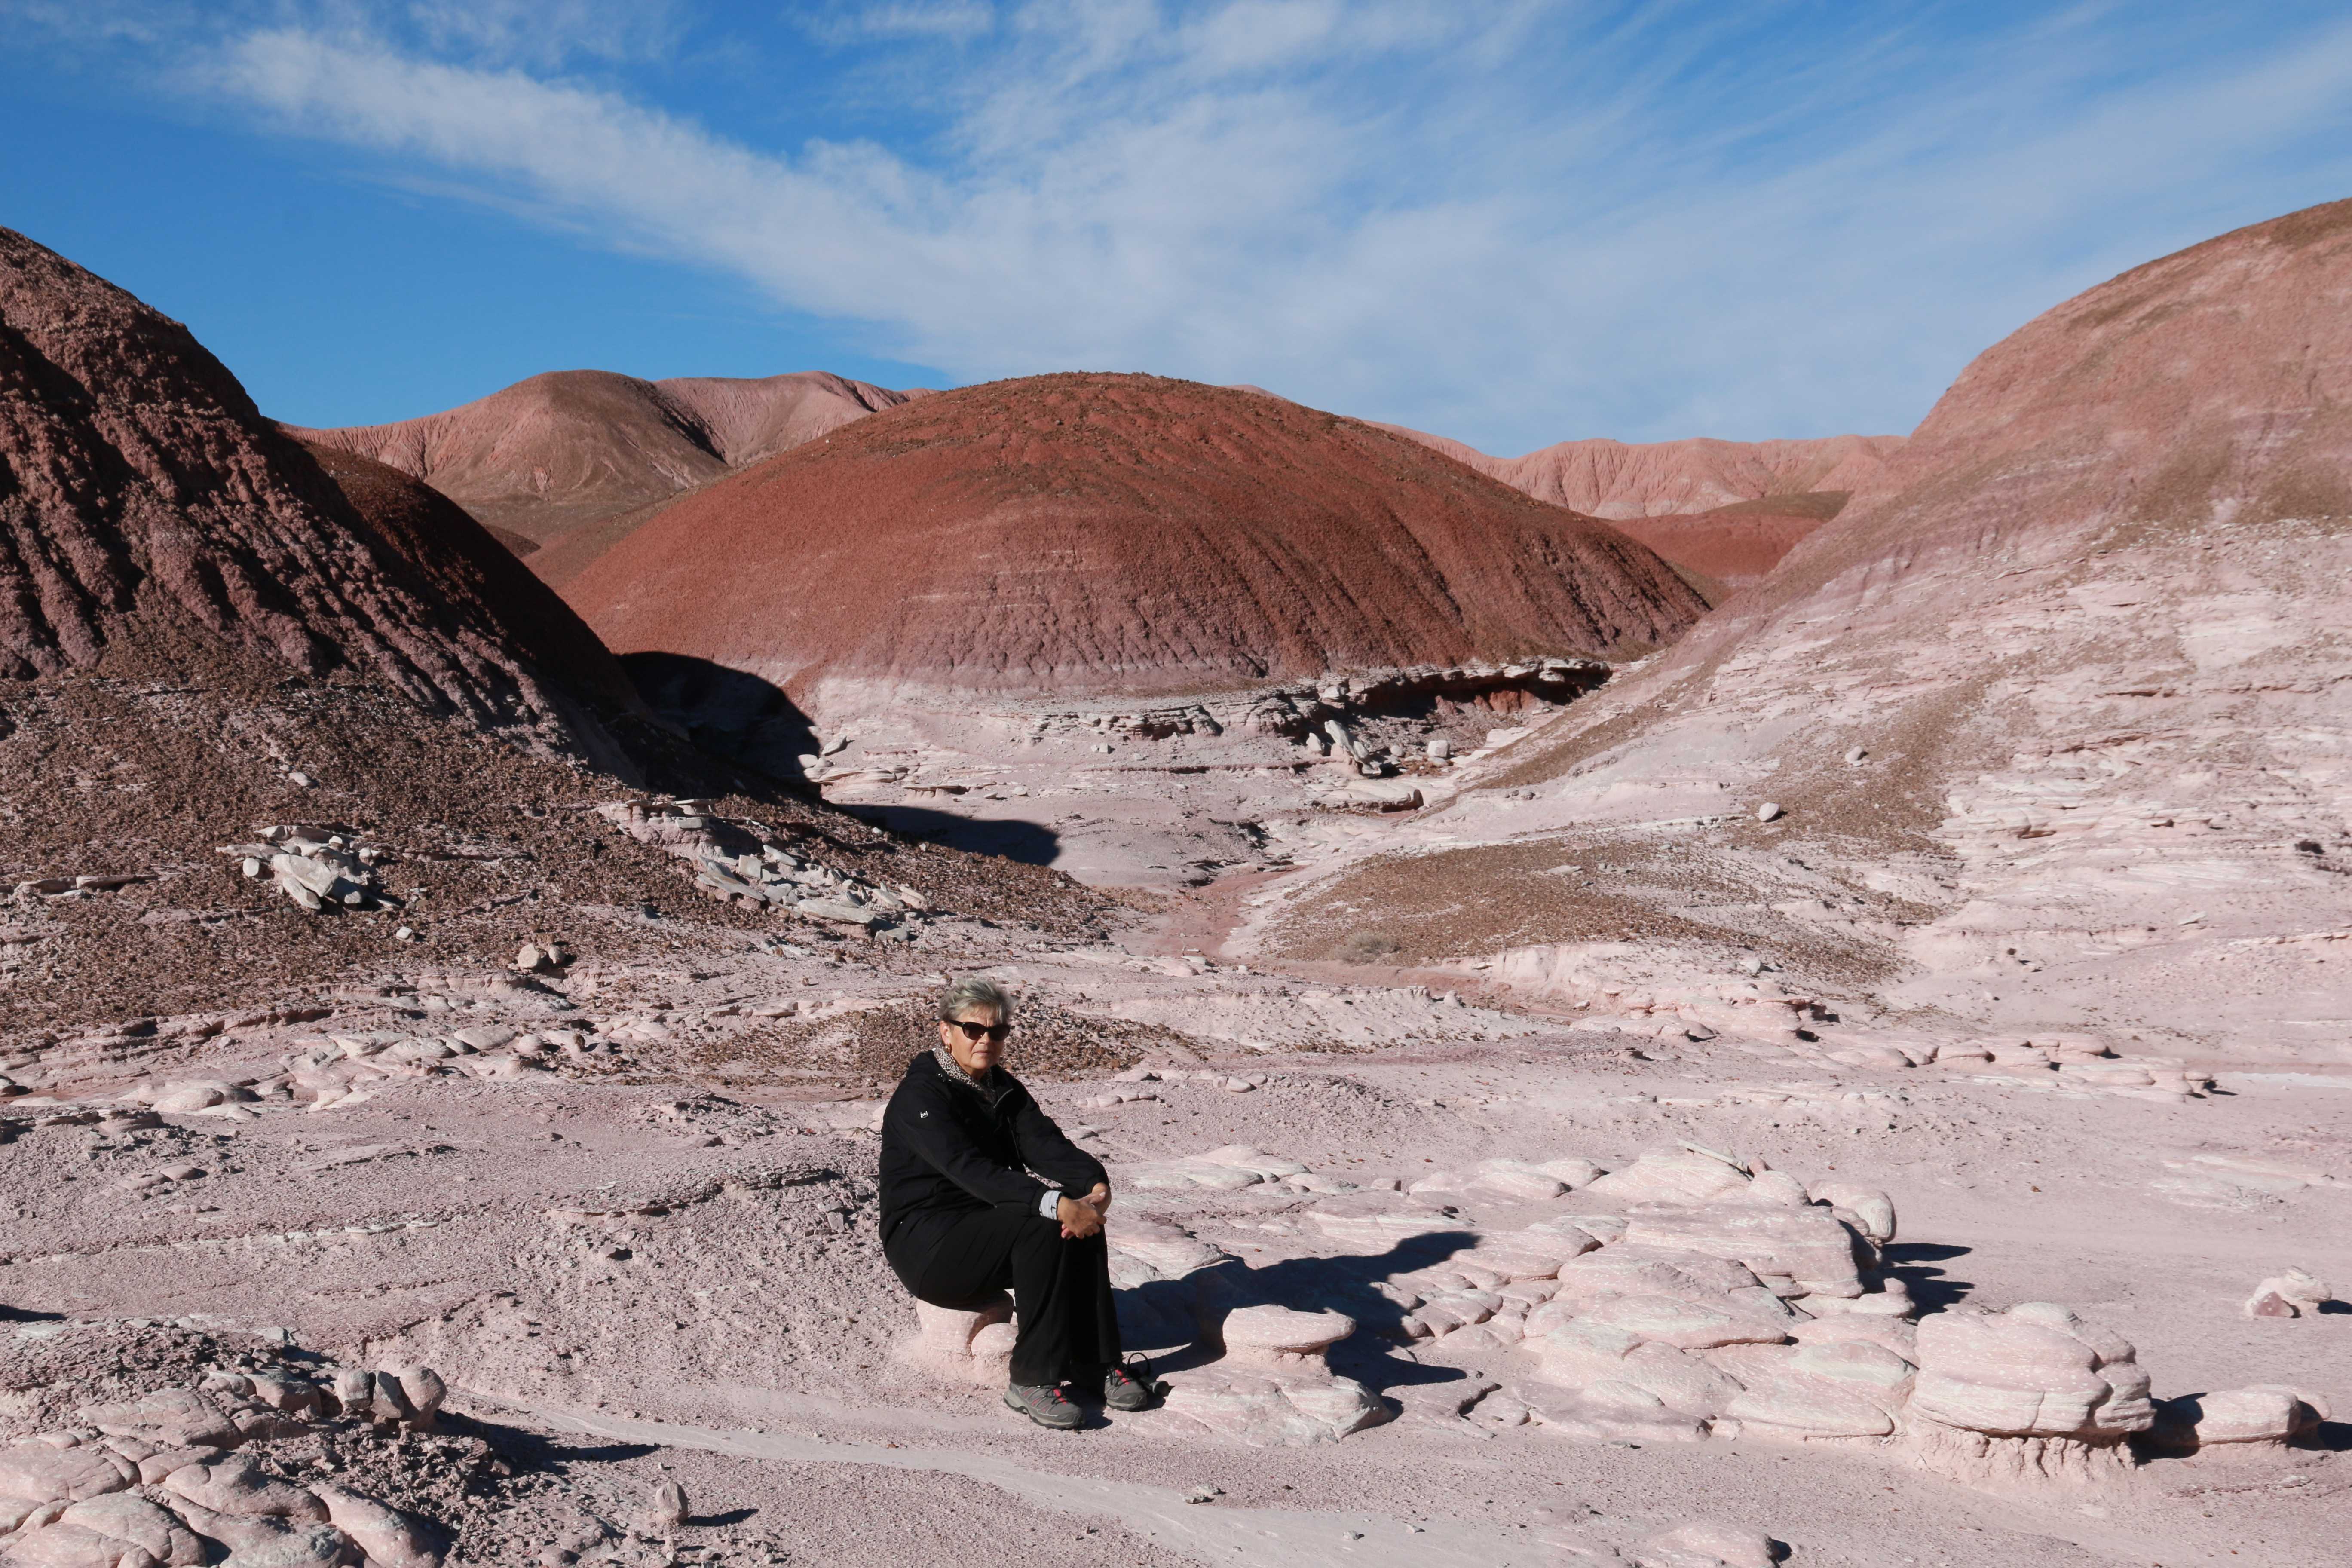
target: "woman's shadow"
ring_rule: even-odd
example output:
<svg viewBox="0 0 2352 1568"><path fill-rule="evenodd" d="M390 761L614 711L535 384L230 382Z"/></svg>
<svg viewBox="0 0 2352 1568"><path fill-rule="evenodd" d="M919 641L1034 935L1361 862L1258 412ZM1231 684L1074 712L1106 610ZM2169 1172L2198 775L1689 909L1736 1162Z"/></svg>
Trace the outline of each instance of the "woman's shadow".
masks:
<svg viewBox="0 0 2352 1568"><path fill-rule="evenodd" d="M1408 1310L1379 1290L1378 1286L1394 1277L1432 1268L1473 1247L1477 1237L1470 1231L1446 1230L1402 1238L1384 1254L1293 1258L1255 1268L1232 1258L1177 1279L1151 1281L1114 1295L1131 1295L1145 1310L1139 1321L1198 1321L1198 1331L1189 1343L1150 1354L1155 1372L1181 1372L1219 1360L1217 1326L1225 1313L1243 1307L1270 1303L1300 1310L1339 1310L1355 1321L1355 1332L1331 1347L1327 1357L1334 1372L1362 1384L1376 1395L1398 1387L1462 1381L1470 1374L1458 1368L1423 1364L1396 1354L1409 1342L1404 1328Z"/></svg>

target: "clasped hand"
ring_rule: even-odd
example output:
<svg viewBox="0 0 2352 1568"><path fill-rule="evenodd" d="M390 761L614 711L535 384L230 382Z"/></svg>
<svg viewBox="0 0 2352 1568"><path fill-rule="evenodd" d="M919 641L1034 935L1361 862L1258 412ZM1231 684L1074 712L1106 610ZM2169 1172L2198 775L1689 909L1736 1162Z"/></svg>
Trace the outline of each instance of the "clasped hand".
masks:
<svg viewBox="0 0 2352 1568"><path fill-rule="evenodd" d="M1107 1184L1097 1184L1089 1193L1080 1198L1062 1197L1057 1204L1057 1215L1064 1238L1086 1238L1100 1234L1111 1199Z"/></svg>

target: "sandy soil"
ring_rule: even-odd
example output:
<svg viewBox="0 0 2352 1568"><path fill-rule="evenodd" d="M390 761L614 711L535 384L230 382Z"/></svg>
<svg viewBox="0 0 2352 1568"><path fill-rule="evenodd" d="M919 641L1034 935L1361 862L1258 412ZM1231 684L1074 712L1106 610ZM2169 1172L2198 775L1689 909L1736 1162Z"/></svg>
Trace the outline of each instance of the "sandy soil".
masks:
<svg viewBox="0 0 2352 1568"><path fill-rule="evenodd" d="M1323 1198L1291 1181L1171 1193L1149 1173L1207 1151L1245 1144L1360 1187L1486 1159L1626 1161L1685 1141L1886 1191L1902 1217L1885 1265L1923 1308L2059 1300L2131 1340L2161 1397L2263 1383L2352 1388L2352 1313L2250 1321L2238 1309L2254 1281L2294 1263L2335 1279L2352 1271L2352 1072L2222 1071L2210 1096L2134 1100L2021 1077L1760 1058L1731 1038L1671 1042L1455 1002L1412 986L1339 986L1150 953L1171 943L1146 926L1124 944L996 959L1035 1011L1157 1025L1142 1055L1167 1076L1121 1083L1055 1052L1024 1064L1046 1105L1134 1186L1113 1226L1170 1221L1234 1258L1256 1297L1360 1315L1330 1362L1377 1396L1384 1420L1336 1442L1257 1446L1164 1409L1055 1436L892 1355L914 1323L871 1236L875 1102L888 1058L855 1051L821 1072L706 1086L778 1012L856 1021L921 984L824 960L709 950L683 967L580 963L535 1000L461 978L293 1025L249 1026L157 1063L78 1066L69 1042L11 1058L10 1226L0 1289L16 1320L16 1358L168 1332L278 1341L320 1363L434 1365L453 1386L444 1433L485 1444L515 1475L482 1477L439 1504L460 1561L509 1562L625 1527L640 1493L665 1478L688 1489L681 1555L709 1562L934 1562L944 1541L978 1562L1491 1563L1602 1560L1690 1517L1762 1529L1811 1563L2322 1562L2332 1547L2346 1429L2258 1458L2157 1458L2095 1486L1986 1489L1923 1472L1900 1443L1573 1441L1540 1422L1479 1418L1540 1381L1526 1350L1406 1341L1362 1286L1433 1265L1474 1238L1591 1207L1580 1196L1461 1200L1445 1233L1367 1253L1305 1223ZM394 1067L319 1100L284 1065L399 1038L490 1038L553 1022L610 1043L502 1082L468 1078L463 1056ZM248 1081L257 1098L158 1116L135 1101L187 1080ZM1179 1384L1214 1352L1194 1348L1163 1362Z"/></svg>

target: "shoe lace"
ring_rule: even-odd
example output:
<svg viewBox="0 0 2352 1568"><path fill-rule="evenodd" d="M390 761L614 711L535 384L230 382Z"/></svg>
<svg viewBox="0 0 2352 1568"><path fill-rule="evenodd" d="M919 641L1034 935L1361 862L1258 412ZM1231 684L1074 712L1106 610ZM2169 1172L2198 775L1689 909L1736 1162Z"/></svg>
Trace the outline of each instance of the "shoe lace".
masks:
<svg viewBox="0 0 2352 1568"><path fill-rule="evenodd" d="M1127 1352L1120 1363L1115 1363L1108 1369L1110 1373L1147 1389L1153 1387L1153 1366L1150 1358L1140 1352Z"/></svg>

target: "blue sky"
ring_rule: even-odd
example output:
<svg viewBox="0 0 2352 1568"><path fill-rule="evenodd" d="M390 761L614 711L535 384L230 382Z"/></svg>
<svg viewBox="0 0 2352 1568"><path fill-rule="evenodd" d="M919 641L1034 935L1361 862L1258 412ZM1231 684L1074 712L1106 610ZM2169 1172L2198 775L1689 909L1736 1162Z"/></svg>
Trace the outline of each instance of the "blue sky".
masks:
<svg viewBox="0 0 2352 1568"><path fill-rule="evenodd" d="M2340 4L1633 4L1394 0L952 0L726 5L671 0L0 0L0 218L185 320L276 416L308 425L383 421L454 405L542 369L595 366L654 377L827 368L894 385L943 385L1060 368L1125 369L1259 384L1317 405L1438 431L1507 454L1576 436L1762 437L1909 429L1970 356L2038 311L2126 267L2248 222L2352 194L2352 16Z"/></svg>

